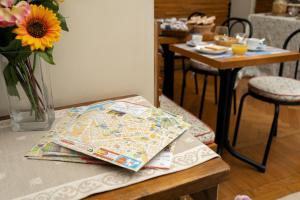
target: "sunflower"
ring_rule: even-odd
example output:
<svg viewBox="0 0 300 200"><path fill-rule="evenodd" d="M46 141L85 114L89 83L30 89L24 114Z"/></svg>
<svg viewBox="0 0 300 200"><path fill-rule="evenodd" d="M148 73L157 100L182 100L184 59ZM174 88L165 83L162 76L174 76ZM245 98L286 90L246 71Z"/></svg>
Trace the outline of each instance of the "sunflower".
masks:
<svg viewBox="0 0 300 200"><path fill-rule="evenodd" d="M47 48L53 47L53 43L59 40L60 36L61 29L60 22L54 13L50 9L46 8L41 5L40 6L34 5L30 5L31 11L29 15L23 20L19 23L17 28L13 32L17 34L16 39L21 40L23 46L30 46L32 51L36 50L40 50L44 51Z"/></svg>

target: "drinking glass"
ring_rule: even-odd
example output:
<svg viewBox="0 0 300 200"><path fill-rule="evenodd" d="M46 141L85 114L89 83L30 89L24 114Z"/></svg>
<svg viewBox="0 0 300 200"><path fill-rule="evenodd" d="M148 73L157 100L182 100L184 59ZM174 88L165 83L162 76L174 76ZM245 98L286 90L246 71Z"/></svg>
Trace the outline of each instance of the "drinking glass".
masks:
<svg viewBox="0 0 300 200"><path fill-rule="evenodd" d="M229 31L227 26L216 26L215 31L215 35L224 36L228 36L229 35Z"/></svg>
<svg viewBox="0 0 300 200"><path fill-rule="evenodd" d="M244 55L247 51L247 45L245 44L232 44L232 47L231 45L233 55Z"/></svg>
<svg viewBox="0 0 300 200"><path fill-rule="evenodd" d="M216 26L215 30L215 34L214 39L216 41L226 41L228 39L229 31L227 26Z"/></svg>

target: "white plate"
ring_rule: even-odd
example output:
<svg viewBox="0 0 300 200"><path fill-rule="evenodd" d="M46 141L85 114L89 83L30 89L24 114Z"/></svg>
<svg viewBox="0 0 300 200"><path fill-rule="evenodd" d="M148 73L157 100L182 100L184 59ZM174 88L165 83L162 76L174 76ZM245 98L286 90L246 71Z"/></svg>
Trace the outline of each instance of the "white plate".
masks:
<svg viewBox="0 0 300 200"><path fill-rule="evenodd" d="M218 51L214 50L208 49L204 46L198 46L194 49L198 52L201 53L210 54L217 55L225 53L228 51L228 48L226 48L223 50L216 50Z"/></svg>

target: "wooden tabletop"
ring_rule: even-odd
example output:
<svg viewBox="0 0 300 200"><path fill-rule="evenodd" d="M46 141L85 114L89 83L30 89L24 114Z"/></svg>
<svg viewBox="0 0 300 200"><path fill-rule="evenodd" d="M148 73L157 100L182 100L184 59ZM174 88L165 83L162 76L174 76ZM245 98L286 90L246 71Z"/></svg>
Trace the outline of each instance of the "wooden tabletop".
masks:
<svg viewBox="0 0 300 200"><path fill-rule="evenodd" d="M197 61L202 62L211 66L214 67L221 69L236 68L248 66L253 66L265 64L275 63L279 63L283 62L300 60L300 53L296 52L289 51L289 52L269 54L262 55L248 56L236 56L228 58L211 58L202 54L198 53L191 47L189 47L185 44L174 44L170 46L170 51L172 51L180 54L186 57L197 60Z"/></svg>
<svg viewBox="0 0 300 200"><path fill-rule="evenodd" d="M230 168L222 159L216 158L186 170L148 180L143 182L139 183L126 187L92 196L87 198L87 200L110 200L117 199L128 200L139 199L156 200L175 199L175 197L183 196L184 195L197 193L203 190L207 190L215 187L229 176L229 172Z"/></svg>
<svg viewBox="0 0 300 200"><path fill-rule="evenodd" d="M206 162L185 170L170 174L158 177L148 180L132 185L122 188L94 195L87 198L87 200L113 200L117 199L128 200L144 199L151 200L158 200L174 199L174 197L178 197L189 194L194 194L204 190L208 191L212 188L217 188L217 186L229 176L230 167L220 158L216 158ZM86 105L87 103L82 104L72 105L77 106ZM124 98L125 97L113 98L116 99ZM136 96L135 95L126 96L126 97ZM213 194L218 191L213 190ZM204 199L208 199L207 195Z"/></svg>
<svg viewBox="0 0 300 200"><path fill-rule="evenodd" d="M230 167L220 158L216 158L188 169L171 174L165 175L148 180L132 185L122 188L94 195L85 199L90 200L133 200L140 199L155 200L160 199L158 200L174 199L174 197L184 196L183 195L199 193L201 191L206 191L210 192L213 188L212 193L213 195L217 193L217 186L229 176ZM108 100L114 100L126 98L135 96L137 95L130 95L119 97L99 100L82 103L56 108L57 110L87 105L101 101ZM207 197L212 194L207 194L208 196L204 196L204 200L205 199L210 199ZM3 117L4 119L9 117ZM212 197L211 199L217 199ZM199 197L203 198L203 196Z"/></svg>
<svg viewBox="0 0 300 200"><path fill-rule="evenodd" d="M183 38L171 37L163 36L159 36L158 39L158 43L162 45L163 44L173 44L182 43L187 41L187 38Z"/></svg>

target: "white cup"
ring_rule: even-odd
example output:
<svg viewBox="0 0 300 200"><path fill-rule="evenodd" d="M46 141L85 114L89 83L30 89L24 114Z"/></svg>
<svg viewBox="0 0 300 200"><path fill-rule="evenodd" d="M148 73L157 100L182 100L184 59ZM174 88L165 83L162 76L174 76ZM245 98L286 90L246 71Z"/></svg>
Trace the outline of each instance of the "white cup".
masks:
<svg viewBox="0 0 300 200"><path fill-rule="evenodd" d="M200 44L202 42L203 38L204 37L200 34L193 34L192 37L192 42L195 44Z"/></svg>
<svg viewBox="0 0 300 200"><path fill-rule="evenodd" d="M258 50L263 48L264 46L263 40L255 38L249 38L247 41L248 49L253 50Z"/></svg>

